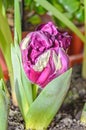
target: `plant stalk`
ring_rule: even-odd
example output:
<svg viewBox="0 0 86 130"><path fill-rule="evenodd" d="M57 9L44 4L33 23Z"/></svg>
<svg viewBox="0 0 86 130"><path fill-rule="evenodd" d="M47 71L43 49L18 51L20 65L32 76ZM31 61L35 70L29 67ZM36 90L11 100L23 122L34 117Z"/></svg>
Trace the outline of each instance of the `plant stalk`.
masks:
<svg viewBox="0 0 86 130"><path fill-rule="evenodd" d="M84 47L83 58L82 71L82 77L86 79L86 0L84 0L84 11L85 19L84 23L85 31L85 39L84 44L85 42Z"/></svg>

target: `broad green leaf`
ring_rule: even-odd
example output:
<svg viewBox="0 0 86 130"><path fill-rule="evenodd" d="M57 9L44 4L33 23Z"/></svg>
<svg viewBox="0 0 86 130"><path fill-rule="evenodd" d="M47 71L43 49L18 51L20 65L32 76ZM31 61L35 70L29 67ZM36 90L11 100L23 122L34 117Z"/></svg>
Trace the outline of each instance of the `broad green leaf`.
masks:
<svg viewBox="0 0 86 130"><path fill-rule="evenodd" d="M20 51L19 44L18 46L16 42L15 46L12 45L11 50L12 61L13 67L14 77L15 85L15 89L18 102L19 106L19 107L24 118L25 120L25 117L30 106L33 101L32 88L31 84L27 78L23 70Z"/></svg>
<svg viewBox="0 0 86 130"><path fill-rule="evenodd" d="M5 87L7 87L3 85L5 85L3 80L1 78L0 83L0 130L7 130L8 123L8 119L9 105L9 98L5 90Z"/></svg>
<svg viewBox="0 0 86 130"><path fill-rule="evenodd" d="M70 85L70 82L72 69L69 70L60 76L53 80L44 88L40 94L35 100L30 107L30 108L27 114L26 123L26 129L42 130L46 129L59 109L66 95Z"/></svg>
<svg viewBox="0 0 86 130"><path fill-rule="evenodd" d="M78 10L80 5L80 1L78 0L71 0L71 3L70 0L59 0L59 2L63 5L65 9L71 13L73 13L77 10Z"/></svg>
<svg viewBox="0 0 86 130"><path fill-rule="evenodd" d="M76 36L79 36L82 41L85 42L85 38L81 32L79 30L74 24L75 23L73 23L62 13L52 5L47 1L45 0L33 0L35 1L47 10L51 12L53 16L55 16L57 18L62 22L69 28L74 32L76 32L74 33L78 35Z"/></svg>
<svg viewBox="0 0 86 130"><path fill-rule="evenodd" d="M14 16L14 30L15 28L14 34L14 42L15 44L17 40L18 42L18 45L21 41L21 19L20 6L20 1L18 0L14 0L14 13L15 11ZM15 35L17 35L15 33L17 33L18 37L18 39L16 39Z"/></svg>

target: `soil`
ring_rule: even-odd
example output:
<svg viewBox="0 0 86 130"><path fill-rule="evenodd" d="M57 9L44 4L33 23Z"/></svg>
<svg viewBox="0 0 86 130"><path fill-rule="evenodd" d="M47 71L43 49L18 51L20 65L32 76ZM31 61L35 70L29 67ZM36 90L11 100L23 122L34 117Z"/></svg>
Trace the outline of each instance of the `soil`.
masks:
<svg viewBox="0 0 86 130"><path fill-rule="evenodd" d="M82 65L75 65L73 68L72 78L71 82L70 89L62 106L59 111L56 115L55 117L48 128L48 130L86 130L86 125L81 123L80 120L81 115L84 104L85 101L86 103L86 79L83 79L81 76L81 69ZM24 127L24 122L18 107L13 106L13 104L11 103L9 115L8 122L8 130L22 130L26 129ZM9 86L9 83L8 84Z"/></svg>

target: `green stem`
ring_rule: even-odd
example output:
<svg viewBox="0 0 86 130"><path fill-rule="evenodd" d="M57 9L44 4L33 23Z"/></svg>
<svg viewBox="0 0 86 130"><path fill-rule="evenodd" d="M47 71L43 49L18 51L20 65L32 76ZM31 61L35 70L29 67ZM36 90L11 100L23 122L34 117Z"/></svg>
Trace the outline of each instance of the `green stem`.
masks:
<svg viewBox="0 0 86 130"><path fill-rule="evenodd" d="M76 36L79 36L82 41L85 42L85 38L78 28L63 14L52 5L47 1L45 0L35 0L35 1L47 10L52 13L53 17L54 16L62 22L70 29L78 35Z"/></svg>
<svg viewBox="0 0 86 130"><path fill-rule="evenodd" d="M85 43L84 46L83 60L82 73L83 78L85 78L86 80L86 41L83 43ZM84 105L83 111L82 109L81 122L86 124L86 102ZM85 24L84 22L85 26L85 38L86 40L86 0L84 0L84 9L85 13L84 11L85 17L85 22L84 20Z"/></svg>
<svg viewBox="0 0 86 130"><path fill-rule="evenodd" d="M86 80L86 0L84 0L84 8L85 20L84 22L85 26L84 24L85 28L85 39L84 44L85 42L84 47L83 60L82 73L83 78L85 78Z"/></svg>

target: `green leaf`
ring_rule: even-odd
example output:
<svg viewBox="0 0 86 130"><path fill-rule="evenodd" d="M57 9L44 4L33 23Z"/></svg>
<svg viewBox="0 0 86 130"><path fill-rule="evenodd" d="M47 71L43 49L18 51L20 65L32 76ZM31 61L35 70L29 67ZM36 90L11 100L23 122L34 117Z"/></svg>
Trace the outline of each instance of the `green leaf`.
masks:
<svg viewBox="0 0 86 130"><path fill-rule="evenodd" d="M7 18L2 15L0 11L0 47L1 49L6 62L9 74L11 86L12 90L14 88L13 73L12 69L11 54L11 43L13 43L11 32L7 21Z"/></svg>
<svg viewBox="0 0 86 130"><path fill-rule="evenodd" d="M33 100L35 100L36 96L37 98L38 86L36 84L32 84L32 90L33 96Z"/></svg>
<svg viewBox="0 0 86 130"><path fill-rule="evenodd" d="M12 67L11 62L11 55L10 52L11 54L10 47L12 42L12 38L9 26L6 18L0 13L0 47L2 50L5 60L9 70L11 71Z"/></svg>
<svg viewBox="0 0 86 130"><path fill-rule="evenodd" d="M18 46L16 42L15 46L12 45L11 50L12 61L13 67L14 76L15 88L17 98L19 106L19 107L24 118L25 119L27 112L29 108L33 101L32 88L31 84L27 78L24 72L22 65L21 55L19 45Z"/></svg>
<svg viewBox="0 0 86 130"><path fill-rule="evenodd" d="M79 36L82 41L85 42L85 38L81 32L79 30L74 24L75 23L73 23L62 13L58 10L52 5L47 1L45 0L33 0L36 1L38 3L47 10L51 12L53 16L54 16L60 20L62 22L69 28L74 32L78 35L76 36Z"/></svg>
<svg viewBox="0 0 86 130"><path fill-rule="evenodd" d="M86 102L85 102L82 112L81 119L80 119L82 123L86 124Z"/></svg>
<svg viewBox="0 0 86 130"><path fill-rule="evenodd" d="M69 70L55 79L50 82L43 90L40 94L32 104L30 107L30 108L27 114L26 123L26 129L42 130L46 129L55 115L59 109L66 95L70 85L70 82L72 69Z"/></svg>
<svg viewBox="0 0 86 130"><path fill-rule="evenodd" d="M42 6L38 5L36 5L35 8L36 13L40 15L42 15L46 13L46 11Z"/></svg>
<svg viewBox="0 0 86 130"><path fill-rule="evenodd" d="M14 15L14 42L15 44L18 40L18 45L21 41L21 34L22 36L21 31L21 21L20 8L20 4L19 0L14 0L14 13L15 11ZM16 34L15 33L17 33L18 37L17 38L19 39L16 39Z"/></svg>
<svg viewBox="0 0 86 130"><path fill-rule="evenodd" d="M31 0L24 0L24 4L25 6L29 6L31 4Z"/></svg>
<svg viewBox="0 0 86 130"><path fill-rule="evenodd" d="M4 17L5 15L6 17L5 7L4 6L4 2L1 0L0 1L0 11Z"/></svg>
<svg viewBox="0 0 86 130"><path fill-rule="evenodd" d="M76 19L80 22L84 22L84 7L82 5L80 8L75 14Z"/></svg>
<svg viewBox="0 0 86 130"><path fill-rule="evenodd" d="M5 86L6 87L4 82L1 78L0 83L0 130L7 130L8 123L8 119L9 105L9 98L5 90Z"/></svg>
<svg viewBox="0 0 86 130"><path fill-rule="evenodd" d="M0 13L0 29L2 32L6 40L6 47L10 46L10 45L14 41L12 40L12 35L11 35L11 32L6 18ZM8 44L8 46L7 45ZM2 26L3 25L3 26ZM0 41L1 42L1 41ZM1 44L1 43L0 44Z"/></svg>
<svg viewBox="0 0 86 130"><path fill-rule="evenodd" d="M71 3L70 0L59 0L59 1L64 7L68 12L73 13L77 10L78 10L80 5L80 1L78 0L71 0Z"/></svg>
<svg viewBox="0 0 86 130"><path fill-rule="evenodd" d="M56 0L52 0L51 2L54 6L55 7L61 12L65 11L64 10L63 6Z"/></svg>
<svg viewBox="0 0 86 130"><path fill-rule="evenodd" d="M14 0L2 0L4 1L5 9L12 8L14 7Z"/></svg>
<svg viewBox="0 0 86 130"><path fill-rule="evenodd" d="M4 78L3 73L1 66L0 67L0 79L3 78Z"/></svg>
<svg viewBox="0 0 86 130"><path fill-rule="evenodd" d="M28 22L30 22L35 25L41 23L41 19L39 15L35 15L33 16L28 19Z"/></svg>

